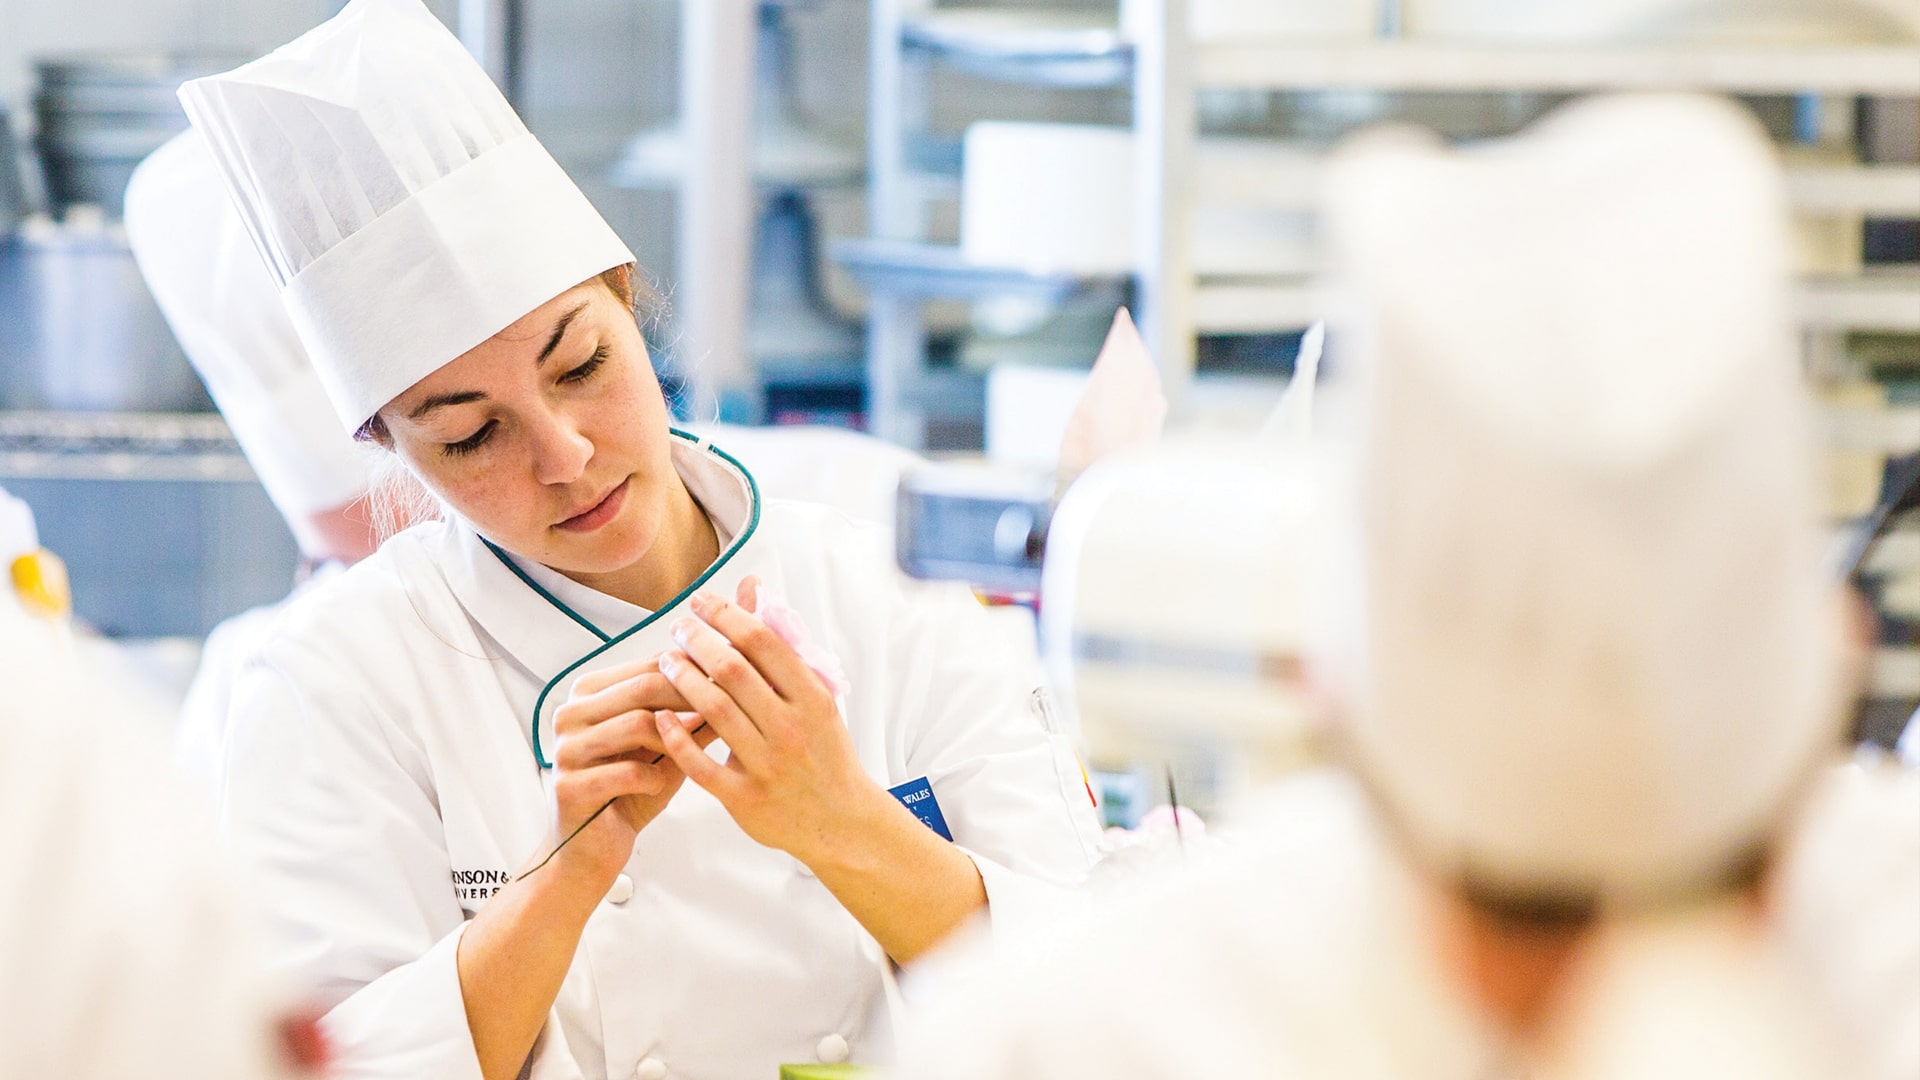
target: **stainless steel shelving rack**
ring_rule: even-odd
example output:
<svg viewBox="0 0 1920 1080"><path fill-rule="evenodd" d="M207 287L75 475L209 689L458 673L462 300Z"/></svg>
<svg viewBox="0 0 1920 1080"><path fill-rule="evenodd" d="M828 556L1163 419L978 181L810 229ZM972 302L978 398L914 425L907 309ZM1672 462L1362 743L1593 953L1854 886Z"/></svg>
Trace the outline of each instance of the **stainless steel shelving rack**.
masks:
<svg viewBox="0 0 1920 1080"><path fill-rule="evenodd" d="M872 432L907 446L924 447L927 418L978 411L981 392L978 376L927 370L927 300L976 300L1011 294L1056 299L1103 282L968 264L955 247L930 241L931 206L958 197L960 156L958 143L936 137L930 129L932 71L939 65L978 78L1043 90L1093 89L1126 85L1131 76L1133 49L1110 14L1035 9L941 7L928 0L874 0L871 7L870 46L868 238L836 243L832 256L867 288L867 412Z"/></svg>
<svg viewBox="0 0 1920 1080"><path fill-rule="evenodd" d="M1320 301L1309 278L1204 279L1194 272L1192 217L1196 205L1250 203L1291 210L1310 210L1315 192L1296 167L1280 171L1256 152L1233 164L1197 169L1197 98L1204 90L1307 91L1335 89L1453 93L1690 90L1735 94L1816 96L1831 101L1865 97L1920 98L1920 44L1770 46L1548 46L1480 45L1418 41L1196 40L1189 31L1189 0L1128 0L1126 26L1095 14L935 7L931 0L875 0L873 5L870 140L870 239L839 244L834 254L870 291L868 342L869 412L877 433L913 445L925 415L959 388L927 373L924 302L931 298L973 299L1012 292L1058 297L1089 282L968 265L954 248L928 242L929 205L957 195L958 148L928 135L929 73L938 64L984 78L1040 87L1129 86L1137 156L1135 298L1138 318L1163 372L1177 420L1223 402L1277 394L1267 379L1195 377L1196 341L1203 334L1278 333L1301 329L1320 315ZM1798 307L1812 354L1831 356L1851 330L1920 331L1920 270L1902 266L1802 281ZM1790 191L1797 207L1827 213L1920 218L1920 165L1825 165L1791 170Z"/></svg>
<svg viewBox="0 0 1920 1080"><path fill-rule="evenodd" d="M1519 91L1573 93L1638 90L1690 90L1736 94L1818 95L1825 97L1920 97L1920 45L1544 47L1474 45L1397 40L1344 43L1279 40L1194 41L1188 33L1188 0L1137 0L1129 4L1138 162L1137 235L1143 238L1135 271L1141 328L1160 363L1176 411L1206 393L1194 378L1195 340L1200 333L1259 333L1298 329L1319 314L1311 282L1301 279L1206 281L1192 273L1191 207L1211 191L1257 192L1258 176L1233 179L1195 175L1196 95L1206 88L1287 91L1336 89L1444 92ZM1799 313L1814 351L1831 351L1833 339L1848 329L1920 332L1920 271L1904 267L1802 281ZM1920 218L1920 166L1860 166L1801 169L1790 176L1791 195L1802 208ZM1297 197L1276 186L1269 198Z"/></svg>
<svg viewBox="0 0 1920 1080"><path fill-rule="evenodd" d="M119 480L255 483L255 476L225 422L216 414L132 413L71 413L0 411L0 479Z"/></svg>

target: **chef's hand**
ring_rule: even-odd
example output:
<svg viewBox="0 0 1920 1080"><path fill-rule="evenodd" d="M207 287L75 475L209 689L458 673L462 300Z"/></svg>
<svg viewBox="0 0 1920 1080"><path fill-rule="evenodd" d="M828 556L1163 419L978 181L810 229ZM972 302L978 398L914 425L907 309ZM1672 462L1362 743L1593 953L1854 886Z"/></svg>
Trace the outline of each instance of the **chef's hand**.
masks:
<svg viewBox="0 0 1920 1080"><path fill-rule="evenodd" d="M678 732L697 753L716 737L650 660L586 674L575 682L568 699L555 713L555 828L543 855L560 848L554 857L594 881L611 883L630 858L635 837L666 807L686 776L667 754L659 733L663 726Z"/></svg>
<svg viewBox="0 0 1920 1080"><path fill-rule="evenodd" d="M707 755L682 723L655 722L670 759L692 780L715 797L752 840L789 853L810 866L848 838L848 831L888 795L864 772L830 690L787 643L754 614L756 581L742 581L736 603L709 593L697 593L690 603L697 618L683 618L670 627L679 648L660 655L657 667L731 751L724 766Z"/></svg>

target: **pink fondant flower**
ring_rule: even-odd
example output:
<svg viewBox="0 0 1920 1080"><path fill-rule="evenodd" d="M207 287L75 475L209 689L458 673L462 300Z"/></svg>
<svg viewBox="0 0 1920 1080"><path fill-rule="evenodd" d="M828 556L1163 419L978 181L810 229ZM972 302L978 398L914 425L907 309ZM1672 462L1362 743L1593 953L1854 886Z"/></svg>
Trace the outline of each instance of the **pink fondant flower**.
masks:
<svg viewBox="0 0 1920 1080"><path fill-rule="evenodd" d="M813 638L800 614L786 603L778 591L762 582L756 582L755 605L757 616L797 653L802 661L821 678L836 699L845 696L851 687L843 666L837 655Z"/></svg>

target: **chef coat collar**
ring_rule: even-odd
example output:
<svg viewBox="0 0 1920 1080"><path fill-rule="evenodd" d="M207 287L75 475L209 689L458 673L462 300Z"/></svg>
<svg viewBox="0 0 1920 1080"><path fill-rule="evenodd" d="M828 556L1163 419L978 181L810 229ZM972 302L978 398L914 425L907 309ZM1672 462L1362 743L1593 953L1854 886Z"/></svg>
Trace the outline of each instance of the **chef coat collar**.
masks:
<svg viewBox="0 0 1920 1080"><path fill-rule="evenodd" d="M465 522L456 528L457 550L444 566L449 584L468 614L536 678L545 682L678 607L736 555L757 528L761 501L755 480L735 458L700 437L674 429L670 455L673 467L713 524L722 544L720 557L656 613L584 587L542 567L530 567L487 541ZM591 595L580 607L567 603Z"/></svg>
<svg viewBox="0 0 1920 1080"><path fill-rule="evenodd" d="M494 555L507 559L522 578L561 608L592 628L604 643L623 628L633 626L653 614L651 610L580 583L537 562L494 547ZM705 512L708 499L697 492L714 486L706 468L696 464L693 468L677 469L695 500ZM715 512L707 511L706 516L716 537L718 551L726 551L736 532ZM739 491L738 485L729 476L718 477L728 490ZM692 456L699 452L691 449L681 451L676 441L674 454Z"/></svg>

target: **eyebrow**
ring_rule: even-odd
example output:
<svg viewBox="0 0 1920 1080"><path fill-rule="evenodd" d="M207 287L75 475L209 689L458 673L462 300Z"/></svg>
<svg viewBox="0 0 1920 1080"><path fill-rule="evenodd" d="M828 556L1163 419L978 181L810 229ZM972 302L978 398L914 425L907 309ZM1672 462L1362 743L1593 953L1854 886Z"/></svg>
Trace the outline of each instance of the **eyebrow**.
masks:
<svg viewBox="0 0 1920 1080"><path fill-rule="evenodd" d="M484 399L487 395L478 391L463 391L431 397L408 413L409 420L417 421L439 408L468 403ZM545 363L558 346L570 324L589 305L584 302L562 315L557 322L546 344L536 358L536 367Z"/></svg>
<svg viewBox="0 0 1920 1080"><path fill-rule="evenodd" d="M543 364L556 349L570 324L588 305L583 302L563 315L558 321L548 341L536 358L536 366Z"/></svg>
<svg viewBox="0 0 1920 1080"><path fill-rule="evenodd" d="M484 399L486 395L478 391L464 391L434 396L421 403L408 414L409 420L418 421L439 408L468 403Z"/></svg>

